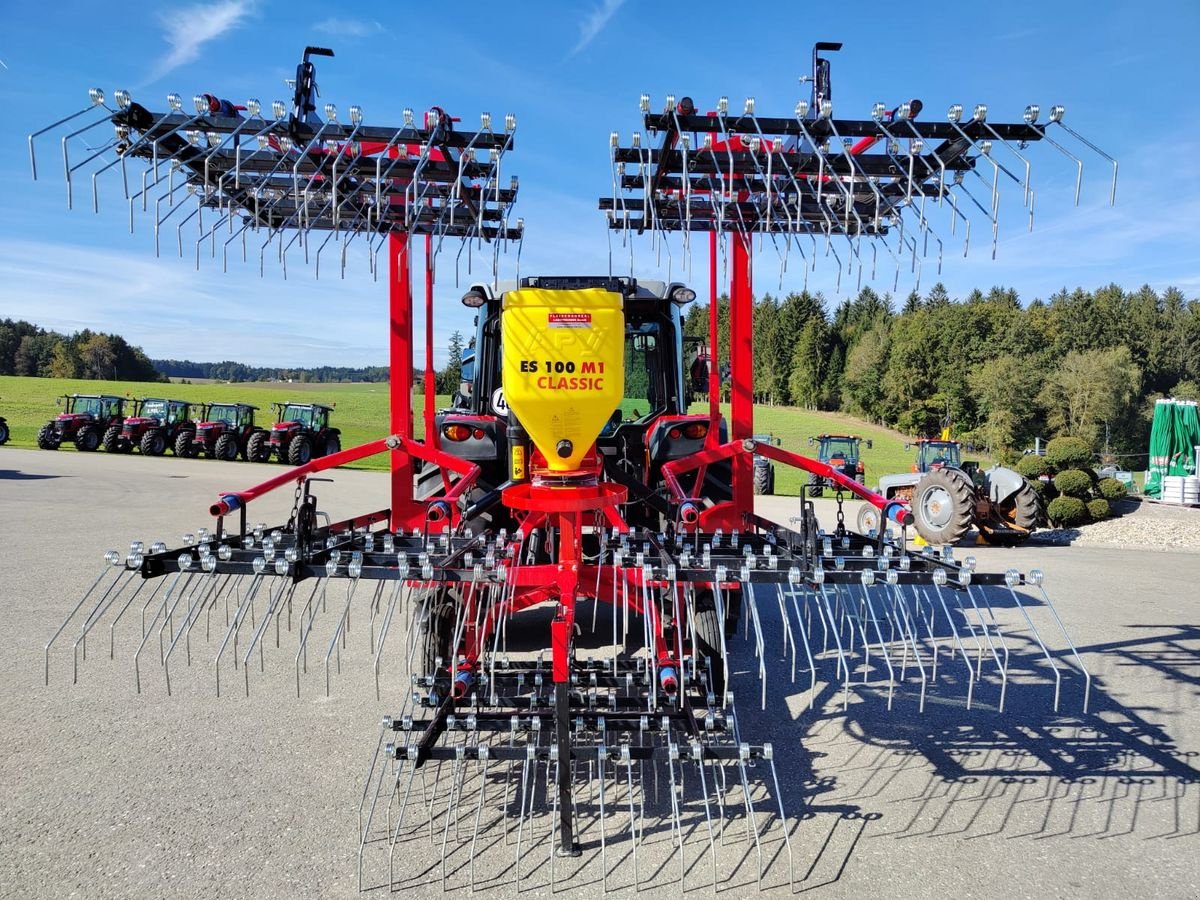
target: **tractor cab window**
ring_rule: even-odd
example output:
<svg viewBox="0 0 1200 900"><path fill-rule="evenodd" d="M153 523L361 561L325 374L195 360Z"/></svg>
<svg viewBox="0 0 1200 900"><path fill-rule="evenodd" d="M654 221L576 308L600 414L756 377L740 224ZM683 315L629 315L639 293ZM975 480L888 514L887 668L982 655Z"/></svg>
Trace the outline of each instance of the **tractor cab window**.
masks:
<svg viewBox="0 0 1200 900"><path fill-rule="evenodd" d="M121 412L121 402L117 399L111 399L106 401L105 406L104 417L109 418L119 416Z"/></svg>
<svg viewBox="0 0 1200 900"><path fill-rule="evenodd" d="M858 450L856 442L846 439L827 439L825 447L825 458L831 461L836 460L840 463L858 463Z"/></svg>
<svg viewBox="0 0 1200 900"><path fill-rule="evenodd" d="M142 404L141 413L141 417L152 418L165 419L167 410L166 403L161 400L147 400Z"/></svg>
<svg viewBox="0 0 1200 900"><path fill-rule="evenodd" d="M922 445L918 462L923 472L932 467L948 466L957 468L961 466L961 452L958 444L951 442L929 442Z"/></svg>
<svg viewBox="0 0 1200 900"><path fill-rule="evenodd" d="M187 418L188 405L181 403L173 403L169 405L167 423L174 424Z"/></svg>
<svg viewBox="0 0 1200 900"><path fill-rule="evenodd" d="M324 430L327 426L329 411L324 409L314 409L311 414L311 427L315 430Z"/></svg>
<svg viewBox="0 0 1200 900"><path fill-rule="evenodd" d="M305 427L311 427L312 409L295 406L289 404L284 409L279 421L290 422L295 422Z"/></svg>
<svg viewBox="0 0 1200 900"><path fill-rule="evenodd" d="M225 405L214 405L209 412L209 420L213 422L220 421L231 427L235 427L240 425L240 413L236 407Z"/></svg>
<svg viewBox="0 0 1200 900"><path fill-rule="evenodd" d="M99 416L102 414L102 401L98 398L78 398L74 405L74 412L77 413Z"/></svg>
<svg viewBox="0 0 1200 900"><path fill-rule="evenodd" d="M639 420L664 409L666 405L659 362L660 356L658 343L661 338L659 326L653 322L646 322L627 328L625 350L625 389L621 408L622 420Z"/></svg>

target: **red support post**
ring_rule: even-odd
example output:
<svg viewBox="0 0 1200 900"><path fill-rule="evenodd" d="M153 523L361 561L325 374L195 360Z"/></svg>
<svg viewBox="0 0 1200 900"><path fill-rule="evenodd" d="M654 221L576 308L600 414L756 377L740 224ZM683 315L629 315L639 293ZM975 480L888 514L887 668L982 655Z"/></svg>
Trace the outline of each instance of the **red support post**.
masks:
<svg viewBox="0 0 1200 900"><path fill-rule="evenodd" d="M753 437L753 348L752 327L753 303L750 258L750 235L733 231L731 238L733 244L730 301L730 369L731 405L730 440L736 441ZM753 512L753 458L746 454L740 454L731 460L733 468L733 505L738 514Z"/></svg>
<svg viewBox="0 0 1200 900"><path fill-rule="evenodd" d="M434 283L434 261L432 247L432 235L425 235L425 346L426 362L424 382L424 441L435 448L440 445L435 425L436 397L436 375L434 364L433 311Z"/></svg>
<svg viewBox="0 0 1200 900"><path fill-rule="evenodd" d="M710 296L709 351L710 356L709 379L709 427L705 446L713 447L719 443L720 399L720 381L718 360L719 316L718 285L718 233L712 230L709 234L709 282Z"/></svg>
<svg viewBox="0 0 1200 900"><path fill-rule="evenodd" d="M389 268L389 308L390 432L408 438L412 438L412 359L413 343L411 278L409 261L410 253L409 235L392 233L388 238ZM412 457L401 449L392 454L391 525L393 531L401 527L402 517L411 505L413 498Z"/></svg>

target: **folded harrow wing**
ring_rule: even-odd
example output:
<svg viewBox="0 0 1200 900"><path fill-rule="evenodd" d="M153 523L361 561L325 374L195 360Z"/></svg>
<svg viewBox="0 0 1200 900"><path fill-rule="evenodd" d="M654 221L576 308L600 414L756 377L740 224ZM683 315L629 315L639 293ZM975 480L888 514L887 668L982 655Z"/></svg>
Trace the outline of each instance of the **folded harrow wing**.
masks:
<svg viewBox="0 0 1200 900"><path fill-rule="evenodd" d="M941 181L912 174L858 184L854 160L839 164L827 151L727 147L720 154L737 163L738 195L768 172L753 230L748 199L725 201L713 186L733 170L701 171L683 139L686 130L717 122L729 145L746 126L718 117L696 117L680 103L646 122L673 144L637 166L649 174L644 220L609 207L615 227L733 232L733 407L727 429L713 398L706 415L687 411L679 309L696 295L680 284L657 291L613 277L530 278L467 293L480 315L473 390L502 386L503 408L436 414L427 389L425 441L411 434L411 299L407 267L410 234L424 235L430 261L444 237L499 244L521 233L506 223L515 188L500 188L499 164L513 131L461 133L439 109L418 126L383 129L313 119L307 52L291 118L198 96L195 113L151 114L122 95L103 118L116 126L122 161L144 159L146 188L129 191L132 211L152 185L177 178L220 218L211 230L278 240L277 258L322 230L344 247L360 234L374 256L387 241L392 302L392 435L294 467L251 489L225 492L211 502L213 523L173 546L135 542L127 554L109 550L102 571L45 647L46 681L70 642L74 679L86 666L87 640L105 623L112 657L122 630L137 691L172 687L208 647L205 675L218 693L249 692L272 660L301 697L309 671L327 694L344 662L372 668L377 699L389 704L360 796L357 839L360 886L409 886L440 877L443 889L495 883L495 873L477 879L476 857L503 859L502 878L520 889L582 879L625 890L676 881L683 888L719 885L728 858L743 862L761 887L794 883L798 819L786 802L776 761L787 749L744 733L735 704L777 707L782 698L767 672L782 656L799 709L846 707L866 690L900 713L921 712L928 701L1003 710L1011 691L1029 689L1087 709L1091 681L1036 572L983 573L947 548L912 553L906 539L912 514L826 464L754 440L749 375L749 234L875 235ZM837 525L823 529L805 497L788 525L763 520L753 510L752 467L755 454L823 477L837 496ZM312 488L322 471L381 452L393 458L391 505L335 523L321 511ZM249 510L259 497L282 486L296 491L291 517L275 527L250 524ZM890 527L864 536L845 528L841 503L851 495L871 504ZM793 126L814 136L858 132L826 115ZM967 143L940 161L953 174L986 123L980 118L963 129ZM811 172L787 156L795 197L785 198L773 172L789 153L804 153ZM696 177L706 177L708 217L691 220ZM651 413L623 411L636 373ZM906 117L879 118L870 134L887 144ZM426 348L431 358L433 265L426 265ZM435 489L414 497L414 458ZM717 379L714 251L711 377ZM870 184L870 199L838 207L831 197L854 198ZM413 875L416 858L436 863Z"/></svg>

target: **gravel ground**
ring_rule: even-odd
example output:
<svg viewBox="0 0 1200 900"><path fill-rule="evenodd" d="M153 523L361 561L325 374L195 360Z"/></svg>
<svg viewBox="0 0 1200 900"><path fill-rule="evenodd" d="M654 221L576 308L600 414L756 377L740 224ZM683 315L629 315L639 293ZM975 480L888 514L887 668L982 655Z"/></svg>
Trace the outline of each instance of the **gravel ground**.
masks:
<svg viewBox="0 0 1200 900"><path fill-rule="evenodd" d="M0 670L0 894L4 898L356 897L357 811L381 715L395 713L408 685L394 656L385 661L378 701L361 611L328 698L315 658L296 697L293 631L267 647L265 672L253 671L249 697L231 670L220 698L213 696L212 641L195 632L192 665L172 664L173 696L167 697L157 651L142 659L143 691L134 691L132 657L140 636L135 613L117 629L112 660L106 626L90 640L79 684L71 684L73 627L51 655L50 687L44 686L43 647L95 577L103 550L134 538L157 540L206 523L202 506L220 489L243 486L280 471L274 466L0 449L0 612L5 645ZM1200 555L1080 545L971 548L983 571L1038 567L1091 675L1091 707L1082 713L1083 678L1067 668L1060 712L1053 711L1053 684L1012 603L996 605L1014 653L1006 709L999 712L1000 686L981 644L982 673L971 710L961 703L965 666L946 652L922 715L912 667L890 700L875 657L871 682L851 689L845 710L839 682L819 677L812 692L802 664L795 680L778 651L782 630L774 596L761 597L769 691L762 709L753 643L740 634L729 643L743 740L773 741L793 852L795 891L834 899L886 892L890 898L1061 897L1186 898L1200 896L1200 714L1200 629L1196 628ZM652 826L634 858L618 781L610 774L606 856L597 845L597 821L590 818L582 861L558 861L557 890L552 878L544 812L522 846L522 894L514 889L516 838L504 837L492 812L506 788L497 764L487 796L488 831L473 872L483 896L596 897L647 891L679 893L679 869L669 827ZM460 825L428 835L420 821L414 838L399 845L395 886L406 898L468 893L476 779L468 784ZM731 818L715 839L719 894L741 898L757 891L755 849L740 819ZM383 506L384 475L340 471L317 491L335 518ZM692 776L685 887L692 896L713 891L712 855ZM788 872L778 824L763 839L767 894L789 894ZM1026 600L1060 664L1072 663L1039 598ZM367 862L368 896L391 896L377 850ZM253 520L282 521L291 502L287 496L257 503ZM770 498L761 511L786 522L796 498ZM596 801L580 791L581 815L594 816ZM448 778L443 774L434 806L448 802ZM819 514L829 523L836 507L822 500ZM445 840L448 860L445 891L440 864Z"/></svg>
<svg viewBox="0 0 1200 900"><path fill-rule="evenodd" d="M1063 545L1081 545L1114 546L1162 551L1200 552L1200 508L1184 507L1146 501L1124 501L1119 505L1120 516L1072 529L1053 529L1034 533L1033 542Z"/></svg>

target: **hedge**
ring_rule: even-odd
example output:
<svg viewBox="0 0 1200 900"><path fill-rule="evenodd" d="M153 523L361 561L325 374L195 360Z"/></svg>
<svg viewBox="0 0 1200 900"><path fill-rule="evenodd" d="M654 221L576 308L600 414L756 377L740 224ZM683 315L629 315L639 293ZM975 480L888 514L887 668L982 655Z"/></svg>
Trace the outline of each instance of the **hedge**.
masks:
<svg viewBox="0 0 1200 900"><path fill-rule="evenodd" d="M1109 477L1099 481L1097 489L1101 497L1110 501L1120 499L1125 497L1127 493L1127 489L1124 483L1114 478Z"/></svg>
<svg viewBox="0 0 1200 900"><path fill-rule="evenodd" d="M1092 500L1087 503L1087 510L1092 519L1098 521L1103 519L1109 517L1111 511L1109 501L1101 497Z"/></svg>
<svg viewBox="0 0 1200 900"><path fill-rule="evenodd" d="M1057 490L1062 494L1087 500L1092 486L1091 480L1085 471L1077 469L1068 469L1060 472L1054 478L1054 484Z"/></svg>
<svg viewBox="0 0 1200 900"><path fill-rule="evenodd" d="M1016 465L1016 470L1028 479L1033 480L1053 473L1053 468L1048 460L1044 457L1031 454L1021 458Z"/></svg>
<svg viewBox="0 0 1200 900"><path fill-rule="evenodd" d="M1056 470L1077 469L1089 467L1094 455L1090 444L1084 439L1066 436L1053 439L1046 446L1046 458Z"/></svg>
<svg viewBox="0 0 1200 900"><path fill-rule="evenodd" d="M1051 501L1047 507L1047 516L1054 525L1062 527L1072 527L1077 525L1084 524L1088 521L1088 510L1083 500L1074 497L1060 496Z"/></svg>

